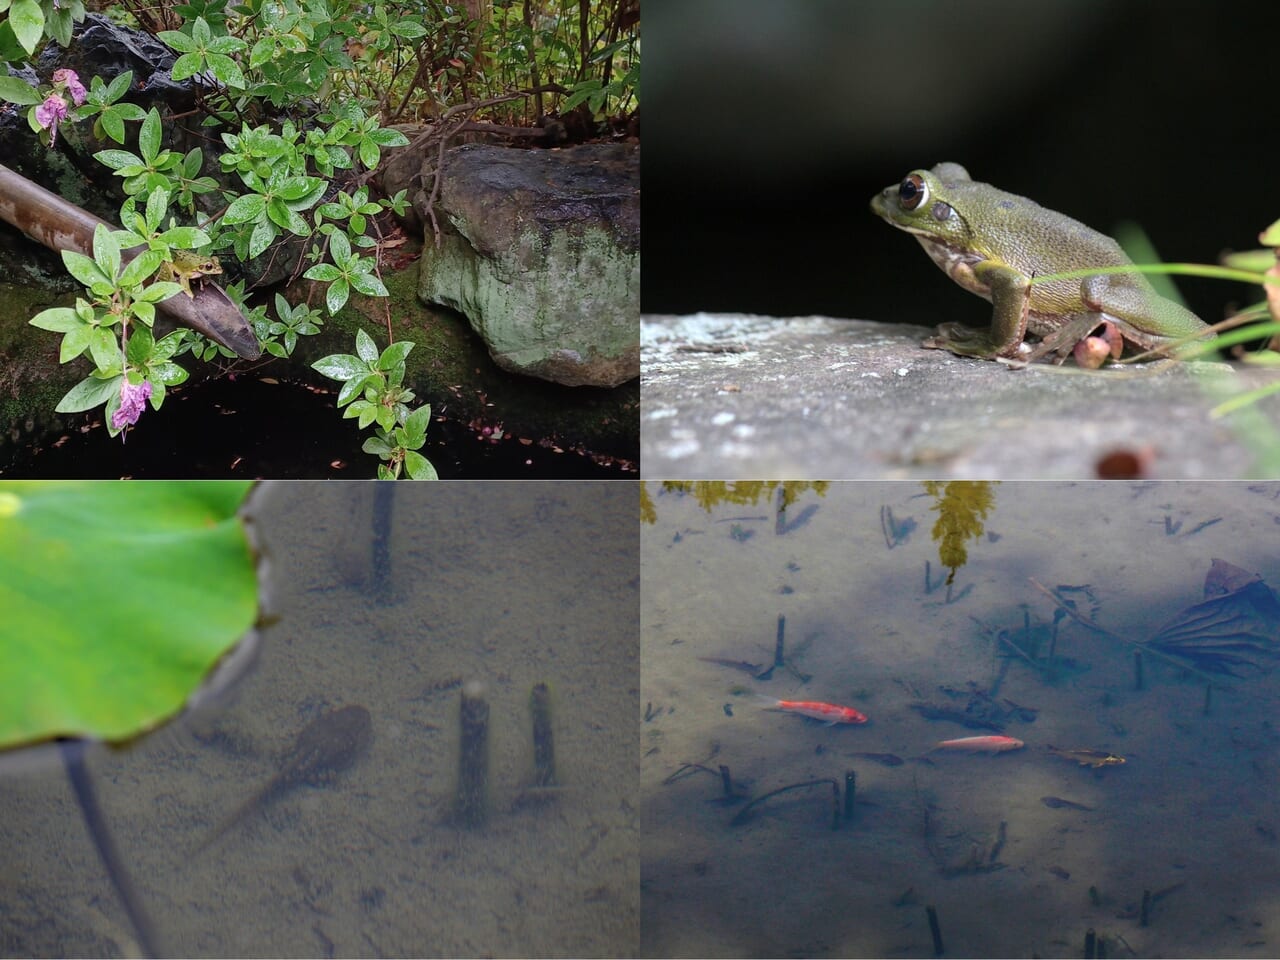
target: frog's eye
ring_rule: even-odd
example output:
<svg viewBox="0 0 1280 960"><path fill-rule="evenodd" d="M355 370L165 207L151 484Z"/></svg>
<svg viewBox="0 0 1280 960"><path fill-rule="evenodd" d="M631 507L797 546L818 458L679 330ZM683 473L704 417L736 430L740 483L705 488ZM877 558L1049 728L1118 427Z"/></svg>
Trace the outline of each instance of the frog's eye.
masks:
<svg viewBox="0 0 1280 960"><path fill-rule="evenodd" d="M909 211L917 209L928 199L928 189L923 179L917 174L910 174L902 182L899 189L899 197L902 208Z"/></svg>
<svg viewBox="0 0 1280 960"><path fill-rule="evenodd" d="M933 218L940 222L945 222L952 214L953 210L952 206L940 201L934 204L930 211Z"/></svg>

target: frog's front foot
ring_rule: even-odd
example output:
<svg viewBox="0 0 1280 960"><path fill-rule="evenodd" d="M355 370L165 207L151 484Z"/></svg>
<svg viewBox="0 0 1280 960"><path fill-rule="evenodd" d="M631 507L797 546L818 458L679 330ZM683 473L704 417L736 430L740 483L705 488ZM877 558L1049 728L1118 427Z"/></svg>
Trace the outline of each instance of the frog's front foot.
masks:
<svg viewBox="0 0 1280 960"><path fill-rule="evenodd" d="M934 335L926 338L922 345L928 349L944 349L958 355L986 359L1001 357L1014 359L1022 356L1026 348L1021 341L1008 345L996 344L990 336L989 331L966 327L960 324L951 322L939 325Z"/></svg>

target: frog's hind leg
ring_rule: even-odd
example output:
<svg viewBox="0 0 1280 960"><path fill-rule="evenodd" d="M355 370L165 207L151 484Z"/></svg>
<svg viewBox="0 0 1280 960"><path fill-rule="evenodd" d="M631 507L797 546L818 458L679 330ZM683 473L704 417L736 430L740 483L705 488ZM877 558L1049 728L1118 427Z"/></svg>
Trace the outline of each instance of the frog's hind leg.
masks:
<svg viewBox="0 0 1280 960"><path fill-rule="evenodd" d="M1043 337L1040 343L1036 345L1026 359L1032 362L1051 355L1054 363L1061 364L1072 352L1077 344L1088 336L1107 319L1102 314L1090 312L1071 315L1063 325Z"/></svg>

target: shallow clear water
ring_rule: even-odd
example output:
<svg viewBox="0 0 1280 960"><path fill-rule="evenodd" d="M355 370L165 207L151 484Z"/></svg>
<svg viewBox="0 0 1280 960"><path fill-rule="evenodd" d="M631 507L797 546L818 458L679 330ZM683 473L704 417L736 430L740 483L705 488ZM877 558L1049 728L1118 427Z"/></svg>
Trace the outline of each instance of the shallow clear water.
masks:
<svg viewBox="0 0 1280 960"><path fill-rule="evenodd" d="M1059 629L1052 676L1044 673L1053 603L1030 584L1089 586L1097 609L1079 591L1080 611L1122 639L1145 640L1175 614L1201 599L1210 561L1219 556L1280 586L1280 485L992 483L990 511L969 539L951 589L924 587L927 561L935 584L945 575L933 537L938 493L915 483L846 483L800 494L781 533L772 500L703 509L693 498L647 483L657 520L643 527L641 663L642 954L650 956L933 956L925 906L936 907L947 956L1082 956L1086 932L1092 928L1110 956L1270 956L1280 940L1280 817L1274 786L1280 763L1275 675L1219 682L1206 712L1203 680L1151 657L1144 659L1143 690L1136 689L1132 646L1065 620ZM965 708L972 690L993 691L995 700L1035 710L1034 720L1009 718L1003 732L1027 745L1000 755L929 752L942 739L996 733L922 716L915 704ZM830 788L793 791L760 805L746 824L729 825L742 803L723 804L720 777L702 772L664 784L685 763L727 767L751 797L793 782L857 773L855 816L833 832ZM763 708L756 695L851 705L870 717L867 724L828 726ZM766 681L699 656L772 663L779 614L791 663ZM1095 770L1054 756L1047 745L1112 752L1128 762ZM889 549L882 527L882 506L917 523L908 540ZM989 629L1005 629L1039 664L995 656ZM904 762L890 767L858 753L894 754ZM1140 915L1144 890L1152 895L1146 927ZM1045 805L1049 796L1093 809Z"/></svg>
<svg viewBox="0 0 1280 960"><path fill-rule="evenodd" d="M346 956L619 955L633 952L638 938L638 814L635 808L638 615L636 496L632 484L536 483L401 484L394 486L388 552L389 591L375 581L374 484L269 484L251 506L273 582L271 612L256 663L235 689L120 751L89 750L87 765L118 847L151 920L161 956ZM62 769L53 763L6 771L0 779L0 956L136 956L132 931L99 862ZM352 703L369 710L373 741L355 764L322 786L293 785L202 849L216 826L273 778L308 722ZM460 687L469 680L482 684L489 707L488 823L468 830L456 822ZM535 776L530 692L543 681L549 685L559 795L527 798Z"/></svg>

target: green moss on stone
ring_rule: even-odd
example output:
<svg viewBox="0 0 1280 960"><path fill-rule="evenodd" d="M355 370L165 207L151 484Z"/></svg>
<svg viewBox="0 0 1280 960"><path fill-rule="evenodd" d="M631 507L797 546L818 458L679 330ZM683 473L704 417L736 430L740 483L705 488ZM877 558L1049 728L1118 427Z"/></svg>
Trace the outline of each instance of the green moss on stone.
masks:
<svg viewBox="0 0 1280 960"><path fill-rule="evenodd" d="M338 315L326 321L323 336L300 340L297 366L304 367L330 353L353 353L356 329L364 328L383 350L387 345L386 312L389 308L395 339L416 344L406 361L406 383L421 398L436 407L445 402L451 419L466 421L478 418L489 424L503 423L506 433L535 440L554 437L563 445L582 446L591 451L637 451L639 438L639 382L635 379L616 388L567 387L506 371L493 362L484 344L462 316L450 310L425 306L418 299L418 262L402 270L382 275L391 296L386 300L355 296Z"/></svg>
<svg viewBox="0 0 1280 960"><path fill-rule="evenodd" d="M640 273L640 253L624 251L605 231L589 227L580 233L559 229L545 236L533 225L521 233L509 250L482 258L460 234L446 234L440 248L424 250L424 274L418 290L423 301L451 305L472 319L501 365L508 369L569 383L590 373L600 380L633 376L638 367L638 312Z"/></svg>

